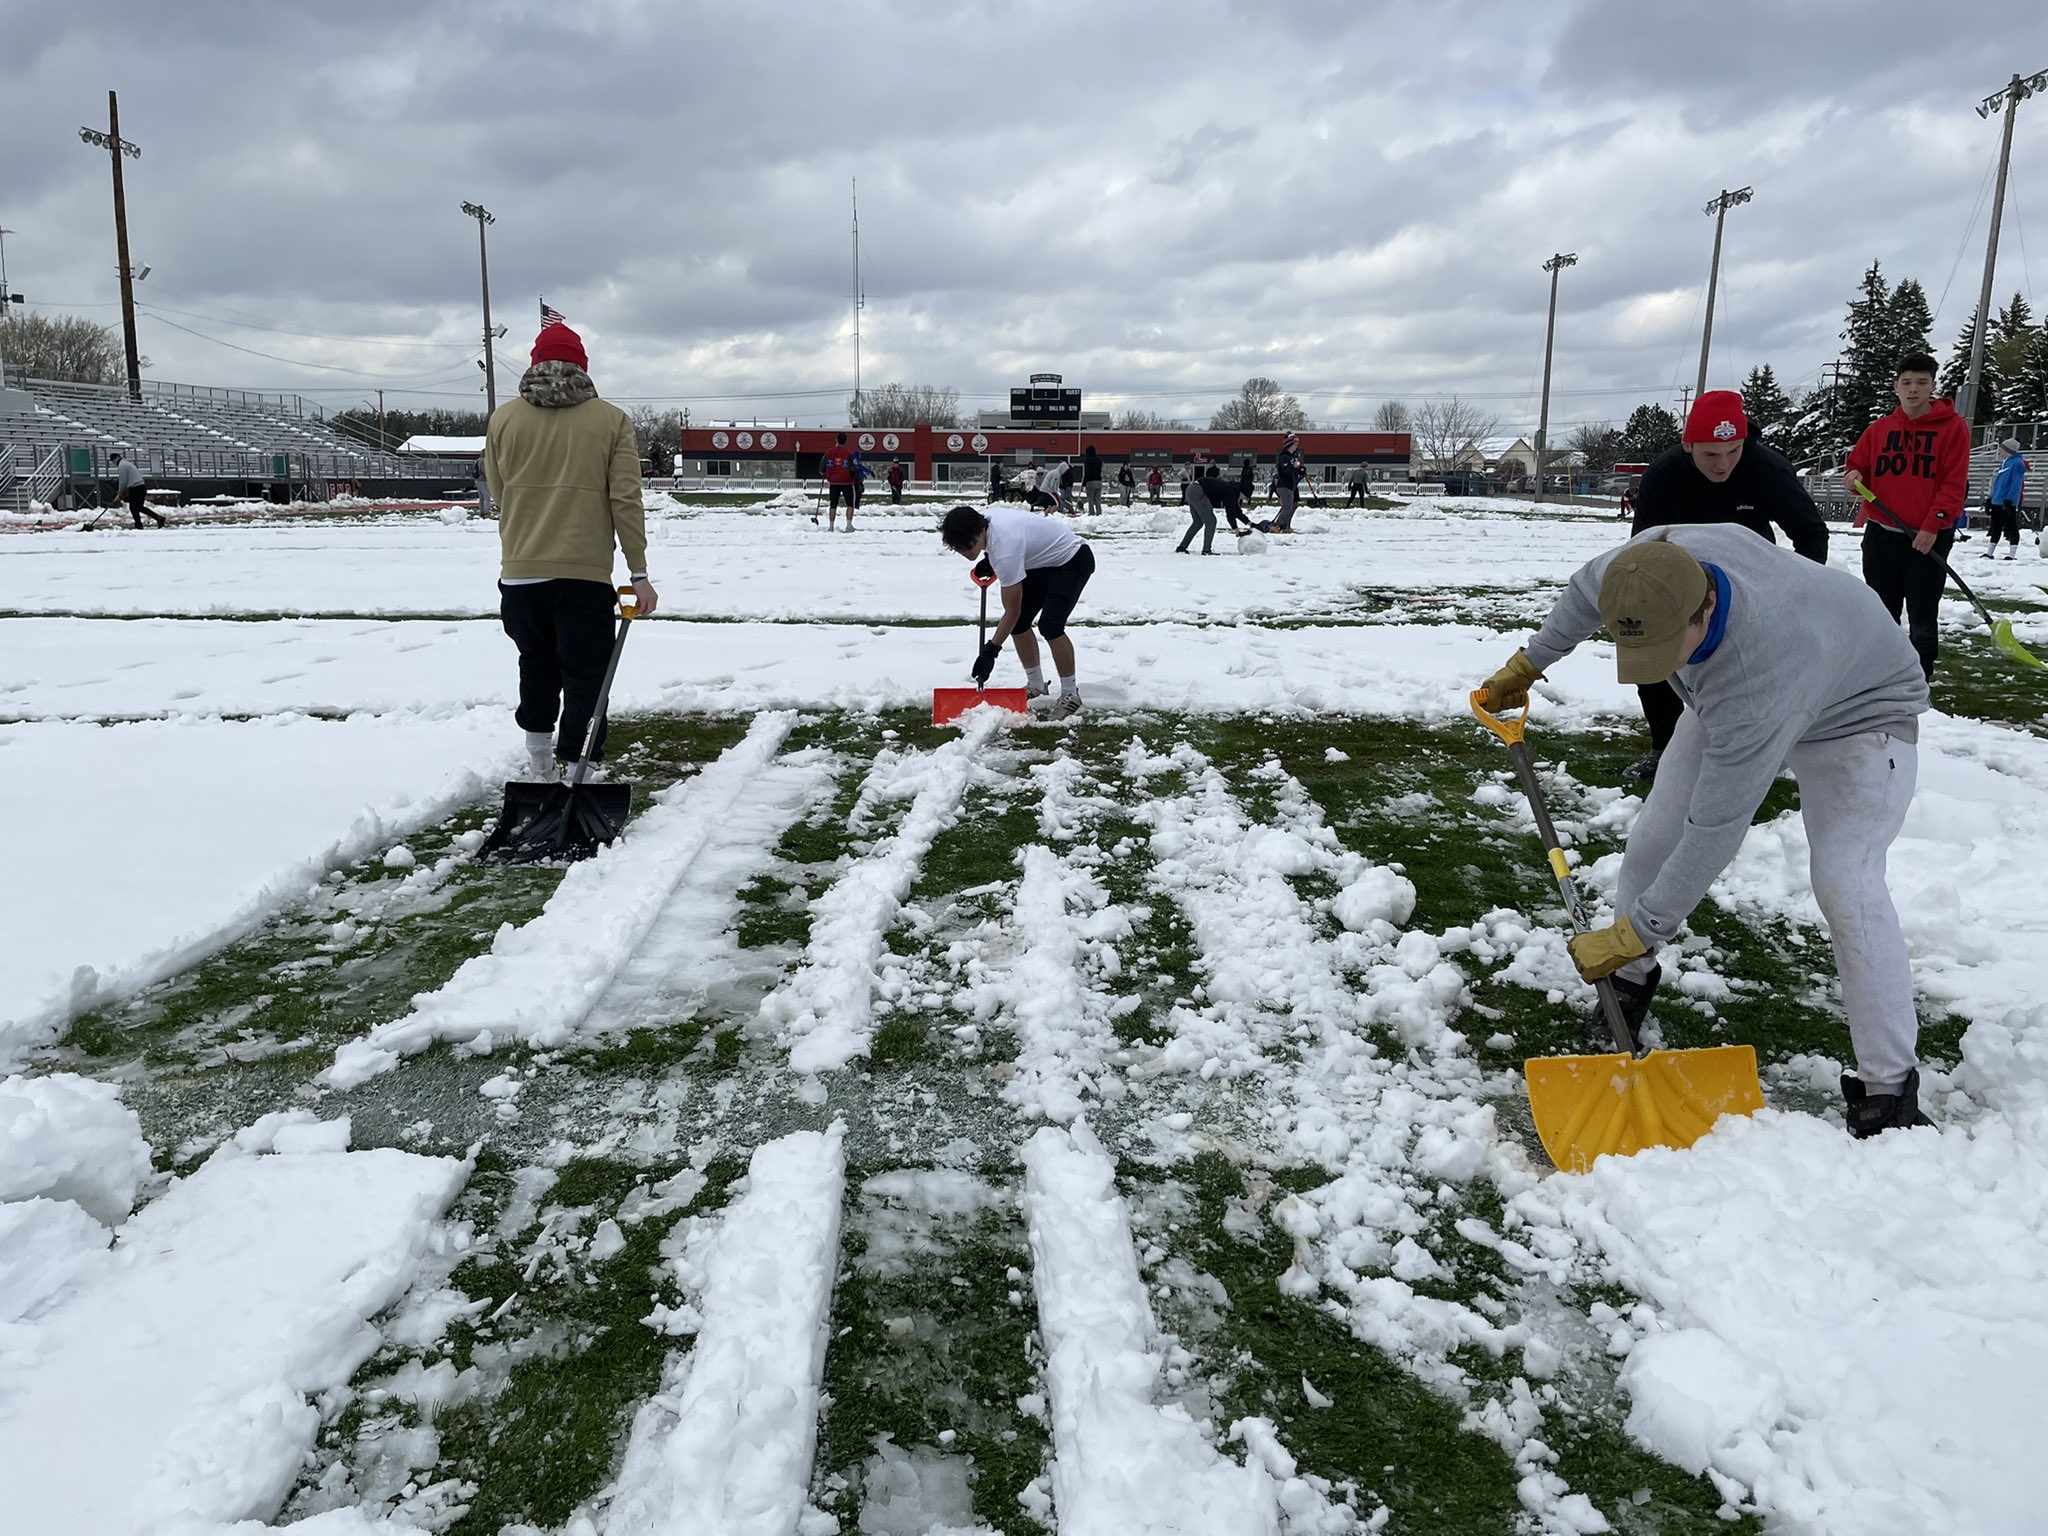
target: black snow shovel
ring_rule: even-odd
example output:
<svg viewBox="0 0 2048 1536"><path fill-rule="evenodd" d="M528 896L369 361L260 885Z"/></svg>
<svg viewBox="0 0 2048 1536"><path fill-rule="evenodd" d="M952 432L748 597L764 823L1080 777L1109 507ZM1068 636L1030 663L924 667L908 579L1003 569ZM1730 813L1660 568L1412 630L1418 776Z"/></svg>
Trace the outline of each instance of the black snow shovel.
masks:
<svg viewBox="0 0 2048 1536"><path fill-rule="evenodd" d="M597 738L606 718L609 694L636 607L630 587L620 587L620 623L583 745L566 783L506 782L504 806L496 828L477 853L480 861L508 864L572 862L588 858L618 837L629 815L632 788L629 783L586 783Z"/></svg>

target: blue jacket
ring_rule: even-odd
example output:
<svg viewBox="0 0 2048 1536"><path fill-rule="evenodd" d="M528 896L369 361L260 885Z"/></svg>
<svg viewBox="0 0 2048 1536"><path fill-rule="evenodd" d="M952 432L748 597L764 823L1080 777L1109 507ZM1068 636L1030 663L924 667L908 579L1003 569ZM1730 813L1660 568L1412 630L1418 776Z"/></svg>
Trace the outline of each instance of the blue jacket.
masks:
<svg viewBox="0 0 2048 1536"><path fill-rule="evenodd" d="M2017 505L2022 495L2025 475L2028 467L2027 462L2022 455L2015 453L2007 457L1993 481L1988 496L1990 502L2001 505Z"/></svg>

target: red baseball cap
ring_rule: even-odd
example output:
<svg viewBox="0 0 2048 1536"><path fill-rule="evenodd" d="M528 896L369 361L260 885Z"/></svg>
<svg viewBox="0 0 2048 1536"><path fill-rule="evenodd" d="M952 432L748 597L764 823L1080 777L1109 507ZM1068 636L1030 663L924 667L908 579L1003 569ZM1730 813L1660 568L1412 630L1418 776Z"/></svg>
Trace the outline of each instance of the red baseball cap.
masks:
<svg viewBox="0 0 2048 1536"><path fill-rule="evenodd" d="M1690 409L1681 439L1687 445L1731 442L1747 438L1747 423L1741 395L1729 389L1703 392Z"/></svg>
<svg viewBox="0 0 2048 1536"><path fill-rule="evenodd" d="M551 360L565 361L587 371L588 359L580 336L565 323L558 322L541 330L532 350L531 361L535 364Z"/></svg>

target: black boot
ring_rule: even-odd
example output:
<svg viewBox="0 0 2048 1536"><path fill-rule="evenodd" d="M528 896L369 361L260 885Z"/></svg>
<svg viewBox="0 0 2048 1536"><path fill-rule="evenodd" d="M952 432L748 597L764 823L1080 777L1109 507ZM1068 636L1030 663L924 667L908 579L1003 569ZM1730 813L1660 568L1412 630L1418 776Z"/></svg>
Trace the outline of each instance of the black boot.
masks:
<svg viewBox="0 0 2048 1536"><path fill-rule="evenodd" d="M1933 1125L1932 1121L1920 1111L1917 1101L1918 1075L1916 1068L1894 1094L1872 1094L1858 1077L1845 1073L1840 1080L1846 1103L1846 1123L1850 1136L1859 1139L1872 1137L1890 1129Z"/></svg>
<svg viewBox="0 0 2048 1536"><path fill-rule="evenodd" d="M1625 777L1631 780L1645 783L1654 781L1661 756L1661 750L1653 750L1629 766L1625 773Z"/></svg>
<svg viewBox="0 0 2048 1536"><path fill-rule="evenodd" d="M1644 981L1632 981L1618 974L1610 977L1625 1024L1639 1047L1643 1023L1647 1017L1652 999L1662 979L1661 965L1654 965ZM1586 1044L1596 1053L1603 1054L1619 1051L1619 1044L1613 1034L1603 1008L1597 1008L1585 1029Z"/></svg>

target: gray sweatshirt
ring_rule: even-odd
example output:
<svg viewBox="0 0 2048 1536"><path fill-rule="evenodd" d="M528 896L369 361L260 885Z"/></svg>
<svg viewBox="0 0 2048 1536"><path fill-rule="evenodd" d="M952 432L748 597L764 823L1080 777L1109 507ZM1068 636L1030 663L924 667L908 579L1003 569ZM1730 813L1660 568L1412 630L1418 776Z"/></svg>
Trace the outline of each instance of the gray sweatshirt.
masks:
<svg viewBox="0 0 2048 1536"><path fill-rule="evenodd" d="M1914 648L1875 594L1858 578L1800 557L1737 524L1665 526L1645 531L1629 544L1667 538L1724 573L1729 586L1725 630L1710 657L1681 666L1670 680L1705 733L1704 756L1679 843L1627 916L1647 942L1671 937L1737 852L1756 810L1794 746L1881 731L1906 742L1917 741L1917 716L1931 704ZM1576 571L1544 625L1524 648L1534 667L1543 672L1602 627L1597 599L1604 574L1622 544Z"/></svg>
<svg viewBox="0 0 2048 1536"><path fill-rule="evenodd" d="M127 491L144 483L145 477L137 464L132 460L124 459L119 467L116 493L124 495Z"/></svg>

